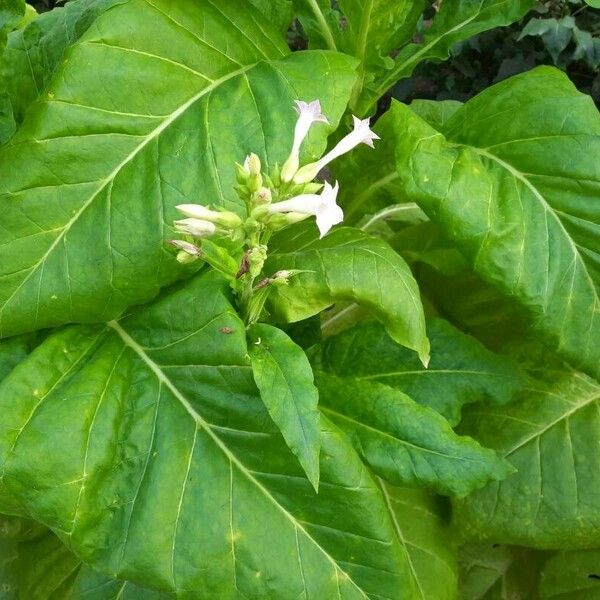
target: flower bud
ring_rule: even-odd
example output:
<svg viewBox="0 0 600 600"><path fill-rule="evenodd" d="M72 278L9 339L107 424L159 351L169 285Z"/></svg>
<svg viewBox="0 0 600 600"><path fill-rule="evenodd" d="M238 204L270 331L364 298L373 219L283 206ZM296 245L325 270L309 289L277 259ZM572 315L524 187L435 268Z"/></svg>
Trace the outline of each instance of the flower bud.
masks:
<svg viewBox="0 0 600 600"><path fill-rule="evenodd" d="M196 204L184 204L176 206L176 208L188 217L199 219L217 224L225 228L234 229L242 224L241 218L236 214L230 211L217 211L211 210L202 205Z"/></svg>
<svg viewBox="0 0 600 600"><path fill-rule="evenodd" d="M272 199L272 194L270 189L263 186L258 189L252 196L252 200L255 205L262 205L271 203Z"/></svg>
<svg viewBox="0 0 600 600"><path fill-rule="evenodd" d="M262 186L263 182L261 172L261 162L259 157L255 153L251 153L246 158L244 164L244 170L246 173L246 184L251 192L257 192Z"/></svg>
<svg viewBox="0 0 600 600"><path fill-rule="evenodd" d="M186 219L178 220L174 222L176 231L190 235L194 237L206 237L212 235L216 232L216 227L214 223L200 219L194 218L188 218Z"/></svg>
<svg viewBox="0 0 600 600"><path fill-rule="evenodd" d="M192 256L199 256L201 253L200 249L192 243L182 240L169 240L170 245L171 244L180 250Z"/></svg>
<svg viewBox="0 0 600 600"><path fill-rule="evenodd" d="M259 157L254 153L250 153L246 158L244 163L244 167L247 172L249 176L257 176L261 174L261 162Z"/></svg>
<svg viewBox="0 0 600 600"><path fill-rule="evenodd" d="M254 278L258 276L261 272L265 261L267 257L267 247L263 245L258 245L260 246L256 246L249 251L247 255L248 261L248 271L251 277Z"/></svg>
<svg viewBox="0 0 600 600"><path fill-rule="evenodd" d="M184 250L180 250L177 254L176 259L180 264L188 264L196 261L199 257L190 254Z"/></svg>
<svg viewBox="0 0 600 600"><path fill-rule="evenodd" d="M289 270L280 270L275 273L271 279L271 284L278 286L284 286L289 284L289 279L294 273Z"/></svg>

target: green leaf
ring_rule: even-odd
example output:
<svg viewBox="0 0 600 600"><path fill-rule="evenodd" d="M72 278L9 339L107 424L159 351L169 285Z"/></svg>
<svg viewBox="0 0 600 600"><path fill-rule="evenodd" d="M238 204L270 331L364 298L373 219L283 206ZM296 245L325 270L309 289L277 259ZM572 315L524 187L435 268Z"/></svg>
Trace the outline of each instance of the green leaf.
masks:
<svg viewBox="0 0 600 600"><path fill-rule="evenodd" d="M37 342L37 335L27 334L26 335L18 336L0 341L0 382L28 355L35 346Z"/></svg>
<svg viewBox="0 0 600 600"><path fill-rule="evenodd" d="M530 546L538 548L565 548L592 547L600 545L600 457L597 451L600 441L600 384L579 372L555 367L553 363L545 361L547 365L534 372L538 378L507 407L474 407L466 412L459 431L472 435L484 445L493 448L519 471L504 481L489 485L456 504L454 513L457 527L466 538Z"/></svg>
<svg viewBox="0 0 600 600"><path fill-rule="evenodd" d="M23 331L75 321L96 321L115 317L127 306L151 299L161 287L190 272L164 244L174 233L169 225L176 216L175 205L200 200L240 211L240 202L232 188L235 182L234 161L240 162L249 151L258 152L267 170L288 155L296 116L293 99L319 97L332 126L316 127L306 145L306 158L318 156L326 145L326 134L333 129L343 111L355 77L351 58L322 52L298 53L278 61L287 51L278 33L255 21L256 13L241 2L229 2L220 9L211 0L171 2L167 0L133 0L104 12L70 50L68 60L56 75L42 101L34 103L18 133L0 151L0 200L4 222L0 235L0 335L5 336ZM322 77L327 77L332 85L322 86Z"/></svg>
<svg viewBox="0 0 600 600"><path fill-rule="evenodd" d="M586 3L590 6L594 8L600 8L600 0L585 0Z"/></svg>
<svg viewBox="0 0 600 600"><path fill-rule="evenodd" d="M593 600L600 595L600 550L585 550L561 552L550 558L543 568L540 581L540 600L546 600L554 599L561 600Z"/></svg>
<svg viewBox="0 0 600 600"><path fill-rule="evenodd" d="M281 431L286 443L297 457L314 488L318 491L320 439L319 432L318 393L313 381L312 368L303 350L290 339L285 332L266 324L254 324L248 331L250 343L249 352L255 382L269 414Z"/></svg>
<svg viewBox="0 0 600 600"><path fill-rule="evenodd" d="M395 119L393 111L387 111L377 121L372 129L382 138L376 141L374 148L362 145L338 159L332 165L332 172L340 183L339 203L345 208L345 223L356 223L363 214L373 214L384 210L394 204L399 204L398 210L407 212L413 210L414 204L410 202L400 178L396 164L395 154L396 142L394 125ZM445 123L462 104L454 101L443 101L439 102L418 100L411 103L410 108L433 126Z"/></svg>
<svg viewBox="0 0 600 600"><path fill-rule="evenodd" d="M379 595L395 600L409 598L405 584L408 568L379 490L343 435L325 419L321 419L320 491L317 495L265 409L255 386L248 357L245 327L233 309L227 281L209 272L163 293L157 301L107 325L69 327L48 337L0 386L0 480L30 516L52 528L83 560L97 570L162 591L184 590L198 597L295 599L304 593L308 597L365 599Z"/></svg>
<svg viewBox="0 0 600 600"><path fill-rule="evenodd" d="M361 114L372 113L377 100L400 79L410 76L417 65L424 60L445 60L450 55L452 47L457 43L466 40L479 33L496 27L508 25L520 19L534 4L534 0L461 0L450 2L442 2L440 10L434 18L432 26L426 31L421 42L405 45L394 60L394 64L387 72L386 76L377 78L372 86L366 90L357 109Z"/></svg>
<svg viewBox="0 0 600 600"><path fill-rule="evenodd" d="M10 102L10 97L6 90L7 84L6 78L3 74L2 69L2 65L6 63L5 50L7 42L7 35L19 22L22 18L26 7L24 0L0 0L0 144L4 143L14 132L15 128L15 123Z"/></svg>
<svg viewBox="0 0 600 600"><path fill-rule="evenodd" d="M261 13L261 18L273 24L281 33L285 34L293 20L293 7L292 0L249 0Z"/></svg>
<svg viewBox="0 0 600 600"><path fill-rule="evenodd" d="M8 600L162 600L172 597L156 592L140 588L130 582L115 580L94 571L85 565L48 529L33 522L13 517L0 517L0 587L3 599Z"/></svg>
<svg viewBox="0 0 600 600"><path fill-rule="evenodd" d="M340 185L339 203L345 210L345 223L356 223L362 215L375 213L393 204L401 204L409 201L401 182L395 162L395 151L396 143L394 125L394 114L388 110L376 123L373 129L382 139L376 141L374 149L363 145L346 154L332 164L332 171Z"/></svg>
<svg viewBox="0 0 600 600"><path fill-rule="evenodd" d="M274 254L269 257L265 267L268 273L284 269L299 269L307 272L299 274L291 279L289 285L274 288L269 297L268 306L276 319L285 322L299 321L316 314L335 302L352 301L370 310L385 326L389 334L396 342L416 351L424 365L429 361L429 342L426 336L424 315L417 285L406 263L386 242L351 228L340 228L329 233L325 238L318 240L312 230L315 224L309 224L311 229L297 228L298 236L280 236L280 244L273 246Z"/></svg>
<svg viewBox="0 0 600 600"><path fill-rule="evenodd" d="M575 19L572 16L568 15L560 19L553 18L543 19L532 19L525 25L517 39L519 41L527 36L538 36L542 38L544 45L551 55L556 65L560 55L567 47L573 36L573 31L576 27Z"/></svg>
<svg viewBox="0 0 600 600"><path fill-rule="evenodd" d="M513 361L489 351L476 340L460 331L441 319L429 319L427 327L432 350L429 368L424 368L413 354L395 343L385 332L381 326L375 323L362 323L336 337L331 338L325 343L323 353L323 366L329 371L341 377L351 377L361 381L375 382L400 390L417 402L437 411L453 424L460 422L460 408L467 403L482 401L497 404L507 404L524 384L523 378Z"/></svg>
<svg viewBox="0 0 600 600"><path fill-rule="evenodd" d="M591 98L579 93L562 73L552 68L541 67L491 87L468 102L447 121L442 132L436 131L403 105L395 104L398 169L409 194L446 233L469 259L476 273L526 309L534 326L547 342L576 367L596 376L600 375L600 300L598 294L600 283L600 229L597 197L600 192L600 164L596 159L600 146L600 117Z"/></svg>
<svg viewBox="0 0 600 600"><path fill-rule="evenodd" d="M63 600L70 596L70 589L78 573L81 563L65 546L58 538L47 529L35 523L13 517L0 517L0 587L3 599L52 600Z"/></svg>
<svg viewBox="0 0 600 600"><path fill-rule="evenodd" d="M446 518L447 507L444 499L429 494L423 491L392 486L379 478L379 483L394 524L398 538L404 547L408 557L413 588L413 596L415 600L455 600L457 596L457 565L456 556Z"/></svg>
<svg viewBox="0 0 600 600"><path fill-rule="evenodd" d="M494 452L482 447L472 439L457 436L444 418L430 408L420 406L403 393L381 384L366 382L350 378L344 379L319 372L317 379L321 410L347 434L359 454L375 473L393 484L426 487L438 492L462 497L493 479L501 479L514 471L507 463L498 459Z"/></svg>
<svg viewBox="0 0 600 600"><path fill-rule="evenodd" d="M352 110L358 110L361 94L364 86L386 75L388 70L395 64L390 54L411 40L416 30L418 21L425 7L425 0L397 0L393 3L386 0L338 0L344 16L344 28L340 36L340 50L357 57L360 61L359 77L354 89L350 106Z"/></svg>
<svg viewBox="0 0 600 600"><path fill-rule="evenodd" d="M72 0L65 5L41 14L25 27L11 33L8 38L5 60L0 63L0 79L5 80L8 102L17 124L22 122L25 111L33 101L40 97L63 60L67 48L78 40L101 13L118 4L122 4L127 0Z"/></svg>
<svg viewBox="0 0 600 600"><path fill-rule="evenodd" d="M537 592L540 569L548 554L524 548L505 546L498 544L469 544L461 547L459 551L459 560L460 570L459 587L461 600L527 600L538 597Z"/></svg>
<svg viewBox="0 0 600 600"><path fill-rule="evenodd" d="M339 50L338 46L340 33L340 13L333 9L331 0L293 0L295 10L304 30L308 34L310 48L324 48L335 51Z"/></svg>
<svg viewBox="0 0 600 600"><path fill-rule="evenodd" d="M65 600L165 600L174 598L173 595L160 592L140 587L128 581L112 579L91 569L83 564L73 584L70 594Z"/></svg>

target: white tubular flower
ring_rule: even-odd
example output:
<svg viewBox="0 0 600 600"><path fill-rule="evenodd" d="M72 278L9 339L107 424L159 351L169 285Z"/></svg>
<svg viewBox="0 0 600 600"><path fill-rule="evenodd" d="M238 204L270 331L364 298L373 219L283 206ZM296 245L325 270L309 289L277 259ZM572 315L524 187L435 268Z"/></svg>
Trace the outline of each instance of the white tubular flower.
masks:
<svg viewBox="0 0 600 600"><path fill-rule="evenodd" d="M360 144L366 144L372 148L374 147L373 140L381 138L370 129L369 118L362 120L353 115L354 130L341 139L335 147L318 161L307 165L298 170L293 179L295 183L307 183L313 180L321 169L340 156L350 151Z"/></svg>
<svg viewBox="0 0 600 600"><path fill-rule="evenodd" d="M333 188L327 181L322 191L320 194L303 194L284 201L272 204L268 207L269 213L298 213L306 215L314 215L316 218L316 223L320 233L321 238L330 230L332 226L343 221L343 211L336 203L339 186L337 182Z"/></svg>
<svg viewBox="0 0 600 600"><path fill-rule="evenodd" d="M190 235L194 237L206 237L212 235L216 232L216 227L214 223L204 220L196 218L188 218L186 219L178 220L174 222L176 231Z"/></svg>
<svg viewBox="0 0 600 600"><path fill-rule="evenodd" d="M299 167L299 158L300 148L302 143L306 137L313 123L320 122L328 124L329 122L326 117L322 114L320 100L315 100L309 103L297 100L295 110L298 112L299 116L295 126L294 137L291 153L282 168L281 177L284 182L288 182L292 180Z"/></svg>
<svg viewBox="0 0 600 600"><path fill-rule="evenodd" d="M175 207L186 216L195 219L199 219L221 225L228 228L234 228L240 226L242 222L241 218L233 212L227 211L214 211L202 205L196 204L182 204Z"/></svg>

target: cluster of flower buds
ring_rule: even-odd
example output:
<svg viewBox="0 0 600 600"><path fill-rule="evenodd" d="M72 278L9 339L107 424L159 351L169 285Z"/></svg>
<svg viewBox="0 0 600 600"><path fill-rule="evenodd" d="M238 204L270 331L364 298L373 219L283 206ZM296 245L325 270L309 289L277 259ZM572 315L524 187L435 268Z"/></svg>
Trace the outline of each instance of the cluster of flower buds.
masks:
<svg viewBox="0 0 600 600"><path fill-rule="evenodd" d="M277 166L269 173L264 172L259 156L253 153L248 155L243 164L237 164L237 183L235 190L245 206L245 219L233 212L196 204L183 204L176 207L185 217L174 222L174 229L185 238L170 241L178 249L177 260L182 263L192 262L202 258L229 277L234 288L240 292L241 303L248 319L258 318L268 292L273 286L286 285L290 277L297 275L297 271L281 271L267 278L261 273L267 257L267 242L272 232L314 216L321 238L344 218L343 210L337 203L339 185L314 181L318 174L330 162L361 144L373 147L373 140L380 139L370 128L368 119L363 120L353 117L353 130L340 140L334 148L317 161L304 165L299 164L301 148L312 126L317 123L330 124L322 112L319 100L310 102L296 101L295 111L299 114L295 126L291 152L281 168ZM211 236L218 236L238 242L236 253L241 251L239 242L243 242L243 258L234 259L225 248L206 240ZM262 276L257 285L253 283Z"/></svg>

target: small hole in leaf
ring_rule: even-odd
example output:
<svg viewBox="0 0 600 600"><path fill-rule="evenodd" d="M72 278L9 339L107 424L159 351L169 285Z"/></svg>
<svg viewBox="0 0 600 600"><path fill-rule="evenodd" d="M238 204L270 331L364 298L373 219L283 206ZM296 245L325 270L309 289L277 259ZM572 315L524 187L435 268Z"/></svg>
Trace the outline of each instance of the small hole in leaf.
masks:
<svg viewBox="0 0 600 600"><path fill-rule="evenodd" d="M588 574L588 578L591 579L600 580L600 575L596 574Z"/></svg>

